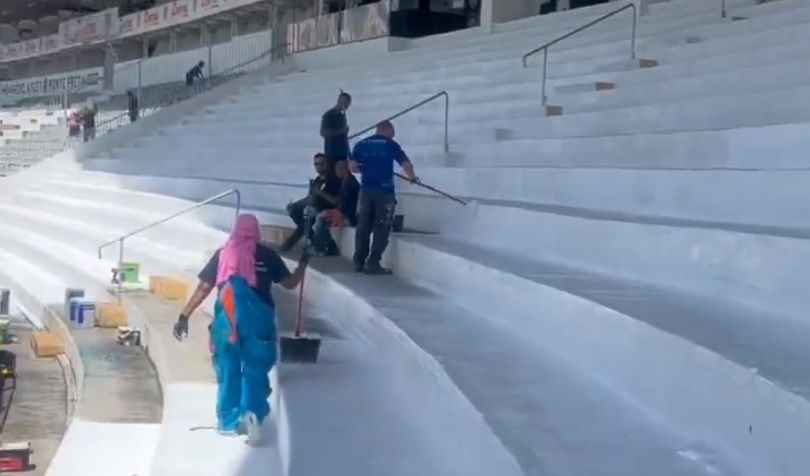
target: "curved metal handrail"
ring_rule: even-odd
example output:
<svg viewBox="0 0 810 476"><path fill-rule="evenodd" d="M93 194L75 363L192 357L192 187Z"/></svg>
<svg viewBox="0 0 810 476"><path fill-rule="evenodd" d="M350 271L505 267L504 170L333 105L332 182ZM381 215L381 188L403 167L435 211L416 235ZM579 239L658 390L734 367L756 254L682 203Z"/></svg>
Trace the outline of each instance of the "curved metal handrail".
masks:
<svg viewBox="0 0 810 476"><path fill-rule="evenodd" d="M425 105L443 96L445 100L444 119L444 151L449 152L449 137L448 133L449 117L449 107L450 103L448 93L445 91L441 91L405 109L378 122L378 123L386 120L391 121ZM375 129L378 124L375 124L364 129L350 136L349 139L354 139Z"/></svg>
<svg viewBox="0 0 810 476"><path fill-rule="evenodd" d="M552 46L596 25L627 10L633 10L631 40L631 59L635 59L636 55L637 14L637 9L634 3L629 4L603 15L596 19L552 40L534 49L523 55L522 60L524 68L527 67L527 58L536 54L542 50L543 54L542 100L544 106L547 102L546 89L548 76L547 72L548 68L548 49Z"/></svg>
<svg viewBox="0 0 810 476"><path fill-rule="evenodd" d="M106 248L118 242L119 246L118 267L114 272L114 280L118 287L117 297L120 303L121 297L122 285L121 280L118 276L123 261L124 249L124 241L128 238L178 217L196 209L214 202L231 195L236 195L236 215L238 218L241 207L241 192L237 189L231 189L194 204L183 209L160 220L150 223L103 244L98 247L98 258L102 259L102 251Z"/></svg>

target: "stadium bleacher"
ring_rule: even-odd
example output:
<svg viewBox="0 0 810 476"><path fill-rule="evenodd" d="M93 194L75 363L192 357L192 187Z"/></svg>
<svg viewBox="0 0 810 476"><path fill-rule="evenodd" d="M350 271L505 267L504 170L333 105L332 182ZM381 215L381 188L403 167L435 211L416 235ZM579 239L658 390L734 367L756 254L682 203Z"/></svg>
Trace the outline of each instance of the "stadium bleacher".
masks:
<svg viewBox="0 0 810 476"><path fill-rule="evenodd" d="M383 261L395 275L375 279L351 272L353 229L335 230L343 257L314 259L303 294L311 331L324 335L321 362L312 366L281 365L274 369L270 442L254 449L196 428L209 426L216 389L205 344L212 303L190 321L192 341L177 345L169 331L182 303L144 294L123 295L130 326L139 328L163 389L162 421L137 427L109 421L84 422L70 429L48 475L70 475L67 463L97 450L89 441L102 441L115 464L100 464L87 475L138 474L286 475L663 476L806 476L810 461L806 437L810 432L810 326L805 311L808 299L800 278L810 260L810 222L804 209L810 118L806 40L810 35L810 5L804 0L728 0L724 19L715 0L673 0L655 3L639 19L631 55L632 8L600 21L628 3L616 2L412 40L385 38L289 56L285 69L257 68L189 100L149 103L161 112L1 180L0 276L44 304L62 300L67 287L80 287L93 296L108 296L110 268L120 267L119 238L124 259L138 262L145 276L174 276L193 288L200 268L225 239L236 209L255 213L264 225L291 226L284 206L306 195L312 155L322 148L318 122L342 89L354 95L347 117L354 133L393 115L398 137L423 182L464 200L464 206L415 185L397 183L397 207L409 231L395 234ZM593 26L558 43L549 51L547 105L542 96L543 53L521 60L531 50L599 19ZM297 294L277 292L280 327L290 328ZM44 126L25 138L46 148L51 136ZM108 98L110 116L124 111L121 95Z"/></svg>

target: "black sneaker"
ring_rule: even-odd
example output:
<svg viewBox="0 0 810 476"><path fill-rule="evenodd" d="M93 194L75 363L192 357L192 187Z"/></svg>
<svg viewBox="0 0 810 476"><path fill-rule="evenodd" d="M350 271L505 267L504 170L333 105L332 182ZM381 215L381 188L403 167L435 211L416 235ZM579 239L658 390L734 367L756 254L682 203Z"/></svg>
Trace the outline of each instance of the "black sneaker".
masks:
<svg viewBox="0 0 810 476"><path fill-rule="evenodd" d="M364 263L360 263L356 262L354 264L354 271L358 273L362 273L365 271L365 267Z"/></svg>
<svg viewBox="0 0 810 476"><path fill-rule="evenodd" d="M390 269L384 268L378 264L376 265L367 265L364 270L365 274L374 275L390 275L394 273Z"/></svg>

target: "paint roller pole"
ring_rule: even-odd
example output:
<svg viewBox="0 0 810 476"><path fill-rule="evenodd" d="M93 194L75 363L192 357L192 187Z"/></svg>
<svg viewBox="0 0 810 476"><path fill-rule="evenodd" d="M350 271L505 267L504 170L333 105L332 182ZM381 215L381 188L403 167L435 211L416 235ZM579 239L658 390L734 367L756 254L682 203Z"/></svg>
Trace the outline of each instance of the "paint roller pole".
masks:
<svg viewBox="0 0 810 476"><path fill-rule="evenodd" d="M306 268L304 268L299 288L298 302L295 326L292 334L282 335L279 336L279 342L281 357L281 361L287 363L317 363L321 342L320 336L308 333L304 335L303 330L304 308L304 302L303 298L306 273ZM309 232L312 228L314 218L311 214L311 209L305 210L305 230L307 230L305 236L304 249L303 253L309 253Z"/></svg>
<svg viewBox="0 0 810 476"><path fill-rule="evenodd" d="M297 312L294 333L294 338L300 338L302 329L303 319L303 301L304 289L306 273L306 268L302 275L301 282L299 286L299 291Z"/></svg>
<svg viewBox="0 0 810 476"><path fill-rule="evenodd" d="M461 199L429 185L425 184L421 182L411 182L409 178L399 173L395 172L395 174L397 177L438 194L446 198L465 206L467 205L467 202Z"/></svg>

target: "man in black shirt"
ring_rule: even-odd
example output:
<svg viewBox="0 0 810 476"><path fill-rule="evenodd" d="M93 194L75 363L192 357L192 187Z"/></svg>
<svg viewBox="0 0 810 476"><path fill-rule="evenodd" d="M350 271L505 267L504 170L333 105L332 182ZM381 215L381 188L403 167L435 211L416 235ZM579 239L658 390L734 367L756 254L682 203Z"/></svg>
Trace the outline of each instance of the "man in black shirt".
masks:
<svg viewBox="0 0 810 476"><path fill-rule="evenodd" d="M138 118L139 112L138 98L133 91L129 90L127 93L128 112L129 118L131 122L135 122Z"/></svg>
<svg viewBox="0 0 810 476"><path fill-rule="evenodd" d="M195 80L200 79L204 79L203 69L205 65L205 61L201 61L189 70L186 74L186 85L191 86Z"/></svg>
<svg viewBox="0 0 810 476"><path fill-rule="evenodd" d="M287 205L287 212L296 225L296 229L281 247L281 251L287 251L293 248L298 241L307 233L311 233L311 220L315 219L316 215L325 210L334 209L338 207L341 188L341 181L327 165L326 155L319 153L314 156L313 163L318 176L309 182L309 193L307 197Z"/></svg>
<svg viewBox="0 0 810 476"><path fill-rule="evenodd" d="M357 225L357 209L360 191L360 185L356 178L348 169L344 169L344 176L340 177L342 182L342 186L340 192L340 200L339 207L344 219L353 227Z"/></svg>
<svg viewBox="0 0 810 476"><path fill-rule="evenodd" d="M343 170L347 169L346 162L350 152L348 138L349 129L346 118L346 112L351 104L351 97L348 93L341 91L335 106L324 113L322 117L320 133L324 140L324 152L329 163L336 175L340 177L344 176Z"/></svg>
<svg viewBox="0 0 810 476"><path fill-rule="evenodd" d="M340 251L330 232L330 226L343 226L348 223L352 227L357 226L357 207L360 191L360 185L355 177L346 169L342 169L343 176L337 178L342 182L339 193L337 209L325 209L317 214L312 230L312 237L313 251L324 256L340 256Z"/></svg>

